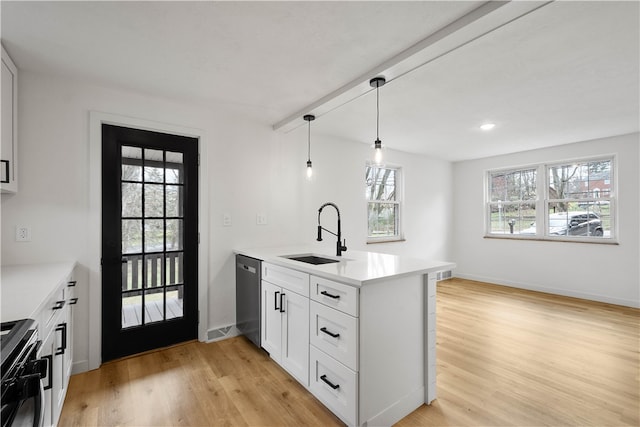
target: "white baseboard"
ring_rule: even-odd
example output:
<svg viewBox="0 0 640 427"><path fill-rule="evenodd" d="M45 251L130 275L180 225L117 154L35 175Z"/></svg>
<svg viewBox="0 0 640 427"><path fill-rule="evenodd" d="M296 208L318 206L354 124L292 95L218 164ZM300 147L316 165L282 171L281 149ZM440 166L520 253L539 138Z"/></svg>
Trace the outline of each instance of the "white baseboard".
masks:
<svg viewBox="0 0 640 427"><path fill-rule="evenodd" d="M87 360L83 360L79 361L75 361L73 362L71 374L73 375L89 371L89 361Z"/></svg>
<svg viewBox="0 0 640 427"><path fill-rule="evenodd" d="M386 426L390 426L396 423L419 407L425 403L425 387L419 387L379 413L374 416L370 419L365 421L361 420L361 425L368 427Z"/></svg>
<svg viewBox="0 0 640 427"><path fill-rule="evenodd" d="M587 293L547 287L533 284L503 280L498 278L475 275L456 272L455 277L510 287L528 290L558 295L583 299L593 301L623 306L635 308L640 308L640 301L629 300Z"/></svg>

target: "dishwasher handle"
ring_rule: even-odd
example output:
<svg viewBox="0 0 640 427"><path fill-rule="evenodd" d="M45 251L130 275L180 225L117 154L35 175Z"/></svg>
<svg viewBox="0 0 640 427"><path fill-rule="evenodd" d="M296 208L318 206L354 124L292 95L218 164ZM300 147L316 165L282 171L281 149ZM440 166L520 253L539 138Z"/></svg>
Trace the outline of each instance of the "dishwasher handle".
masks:
<svg viewBox="0 0 640 427"><path fill-rule="evenodd" d="M256 274L257 273L257 269L248 265L238 262L237 265L238 268L242 270L246 271L252 274Z"/></svg>

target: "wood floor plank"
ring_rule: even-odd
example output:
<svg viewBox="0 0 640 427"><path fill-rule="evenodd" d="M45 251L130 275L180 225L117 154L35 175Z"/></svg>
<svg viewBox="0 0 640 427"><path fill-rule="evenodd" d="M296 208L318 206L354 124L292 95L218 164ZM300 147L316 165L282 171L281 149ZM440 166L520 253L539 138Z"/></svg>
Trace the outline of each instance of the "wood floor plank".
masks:
<svg viewBox="0 0 640 427"><path fill-rule="evenodd" d="M431 406L423 405L399 422L399 426L639 426L640 422L640 310L458 279L438 283L437 328L437 399ZM59 425L64 426L311 426L343 426L337 418L261 350L241 336L209 344L194 342L105 364L99 369L72 377Z"/></svg>

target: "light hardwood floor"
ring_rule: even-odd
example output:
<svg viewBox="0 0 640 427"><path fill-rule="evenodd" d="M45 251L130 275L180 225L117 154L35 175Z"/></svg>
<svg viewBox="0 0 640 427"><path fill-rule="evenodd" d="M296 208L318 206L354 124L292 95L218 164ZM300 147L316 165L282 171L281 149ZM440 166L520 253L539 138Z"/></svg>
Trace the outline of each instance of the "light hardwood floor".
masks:
<svg viewBox="0 0 640 427"><path fill-rule="evenodd" d="M438 283L437 376L438 399L430 406L422 406L399 422L399 426L640 426L640 310L532 292L458 279ZM99 369L72 377L59 425L64 426L248 426L338 426L343 424L284 371L241 336L210 344L193 342L163 350L105 364Z"/></svg>

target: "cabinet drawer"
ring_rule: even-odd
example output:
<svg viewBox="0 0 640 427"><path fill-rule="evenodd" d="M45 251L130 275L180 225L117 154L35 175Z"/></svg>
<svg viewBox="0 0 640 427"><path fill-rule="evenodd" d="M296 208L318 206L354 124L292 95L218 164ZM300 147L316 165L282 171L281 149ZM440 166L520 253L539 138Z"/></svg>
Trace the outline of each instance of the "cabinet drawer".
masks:
<svg viewBox="0 0 640 427"><path fill-rule="evenodd" d="M358 425L357 416L358 374L311 345L310 348L310 389L313 394L348 425Z"/></svg>
<svg viewBox="0 0 640 427"><path fill-rule="evenodd" d="M334 358L354 371L358 370L357 348L358 342L358 319L313 301L312 300L310 308L310 342L318 348Z"/></svg>
<svg viewBox="0 0 640 427"><path fill-rule="evenodd" d="M262 279L276 285L297 293L303 296L309 297L309 275L295 270L266 263L262 263Z"/></svg>
<svg viewBox="0 0 640 427"><path fill-rule="evenodd" d="M315 276L311 276L310 294L312 299L325 305L336 309L355 317L359 317L358 297L359 289L355 287Z"/></svg>
<svg viewBox="0 0 640 427"><path fill-rule="evenodd" d="M66 286L59 286L54 294L47 302L40 316L39 325L43 326L39 332L45 334L49 331L53 324L53 320L64 310L67 303L66 298Z"/></svg>

